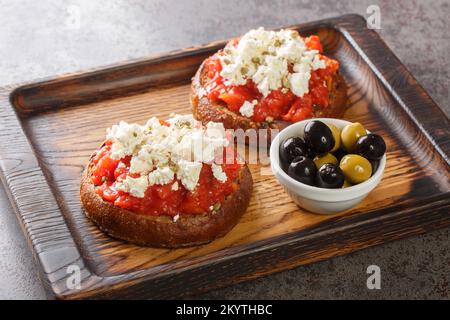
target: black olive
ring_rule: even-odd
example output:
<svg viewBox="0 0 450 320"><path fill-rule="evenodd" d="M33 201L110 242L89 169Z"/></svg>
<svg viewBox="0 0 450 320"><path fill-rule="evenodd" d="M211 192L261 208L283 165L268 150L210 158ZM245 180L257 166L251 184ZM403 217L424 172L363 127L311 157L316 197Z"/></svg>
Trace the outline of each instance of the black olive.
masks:
<svg viewBox="0 0 450 320"><path fill-rule="evenodd" d="M337 158L337 159L340 163L340 161L345 155L347 155L347 153L343 148L339 148L339 149L331 153Z"/></svg>
<svg viewBox="0 0 450 320"><path fill-rule="evenodd" d="M322 122L317 120L312 121L308 122L304 129L304 137L306 144L312 148L316 153L321 154L329 152L333 148L335 144L335 140L332 132L330 128L326 124Z"/></svg>
<svg viewBox="0 0 450 320"><path fill-rule="evenodd" d="M280 151L280 157L281 165L286 172L289 165L293 160L295 158L300 156L304 156L309 157L312 152L306 145L306 143L299 137L290 137L281 143L279 153Z"/></svg>
<svg viewBox="0 0 450 320"><path fill-rule="evenodd" d="M309 185L314 185L315 181L315 178L317 170L314 162L312 159L302 156L295 158L289 166L288 171L288 175L294 179L302 183Z"/></svg>
<svg viewBox="0 0 450 320"><path fill-rule="evenodd" d="M380 162L379 160L370 160L369 162L371 163L372 169L372 175L376 172L379 166Z"/></svg>
<svg viewBox="0 0 450 320"><path fill-rule="evenodd" d="M376 134L370 133L366 135L359 138L356 143L355 149L358 154L364 157L369 160L379 160L383 156L386 151L386 145L382 137Z"/></svg>
<svg viewBox="0 0 450 320"><path fill-rule="evenodd" d="M343 171L336 165L331 163L327 163L322 165L317 172L316 179L316 186L323 188L342 188L343 184L344 184L345 178Z"/></svg>
<svg viewBox="0 0 450 320"><path fill-rule="evenodd" d="M316 157L317 153L310 147L305 143L306 149L304 150L306 158L307 157L313 159Z"/></svg>

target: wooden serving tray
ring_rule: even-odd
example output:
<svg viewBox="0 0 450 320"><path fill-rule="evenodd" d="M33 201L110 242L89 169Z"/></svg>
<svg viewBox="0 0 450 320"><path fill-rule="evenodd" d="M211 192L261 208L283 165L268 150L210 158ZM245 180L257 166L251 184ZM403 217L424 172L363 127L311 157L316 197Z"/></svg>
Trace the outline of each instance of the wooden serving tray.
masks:
<svg viewBox="0 0 450 320"><path fill-rule="evenodd" d="M223 41L97 70L63 76L40 82L1 88L0 93L0 162L3 181L34 254L41 268L41 276L50 295L63 299L84 298L171 298L197 293L343 254L374 245L450 225L450 177L449 173L450 129L449 120L375 32L367 29L364 18L354 15L346 16L293 26L305 35L318 34L323 42L326 53L340 61L342 73L349 85L349 107L344 119L362 122L369 130L379 133L385 138L388 148L386 170L381 184L356 208L339 215L317 215L304 212L293 203L272 175L265 175L259 166L251 166L255 185L249 209L235 228L224 237L206 245L174 250L139 247L111 239L98 230L85 216L79 200L79 182L81 173L91 153L103 140L106 128L120 120L143 123L151 116L166 117L172 112L190 113L189 92L190 80L200 63L224 45ZM71 264L81 269L82 280L80 289L68 289L67 284Z"/></svg>

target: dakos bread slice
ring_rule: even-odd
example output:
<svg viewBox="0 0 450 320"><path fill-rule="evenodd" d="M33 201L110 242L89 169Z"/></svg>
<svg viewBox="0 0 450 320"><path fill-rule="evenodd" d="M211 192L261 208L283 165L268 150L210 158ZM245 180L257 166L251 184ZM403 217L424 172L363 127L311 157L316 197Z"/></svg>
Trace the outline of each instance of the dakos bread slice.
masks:
<svg viewBox="0 0 450 320"><path fill-rule="evenodd" d="M285 120L290 117L286 115L277 118L269 117L260 121L255 121L253 116L246 116L237 110L231 110L226 102L220 99L210 100L208 97L211 90L218 90L217 88L224 92L228 92L232 86L225 85L225 81L221 81L221 85L215 86L211 86L211 78L207 69L208 59L215 59L221 64L225 50L236 47L240 39L234 39L228 43L225 48L203 62L200 66L192 80L191 91L191 104L193 113L195 117L203 122L213 121L222 122L227 129L236 129L240 128L244 130L265 128L282 129L293 122L299 121L305 118L318 117L331 117L338 118L342 117L346 109L347 95L347 86L345 81L339 72L339 64L336 60L330 59L322 55L320 59L327 63L326 68L330 68L330 73L315 83L321 83L326 88L327 98L328 103L326 107L322 107L314 101L321 101L315 98L310 112L305 112L303 115L295 117L295 121ZM264 35L263 38L268 38L267 32L276 39L277 33L274 37L269 31L259 30L252 30L241 38L245 40L251 39L253 43L258 42L258 35ZM313 36L306 39L307 44L317 52L323 51L318 36ZM296 32L291 30L296 36L292 39L286 39L285 33L280 33L280 41L297 41L297 39L303 39ZM265 56L253 56L249 54L251 61L262 61ZM297 90L292 89L293 82L290 89L283 87L280 89L292 92ZM249 78L253 88L259 87ZM257 100L258 104L261 98L261 94ZM221 73L214 76L221 77ZM279 32L288 32L286 29ZM214 68L223 68L222 65Z"/></svg>
<svg viewBox="0 0 450 320"><path fill-rule="evenodd" d="M129 210L117 205L115 201L109 201L98 191L99 185L93 182L99 180L95 177L99 155L105 154L105 144L98 151L94 152L82 176L80 190L81 201L85 210L86 215L103 231L112 237L139 245L157 247L174 248L192 246L203 244L225 235L235 226L248 207L253 187L253 180L247 165L241 164L233 180L234 191L226 196L220 203L216 203L204 212L196 212L192 214L184 212L164 212L148 214L144 211ZM176 180L177 188L183 188L182 183ZM170 191L166 199L170 199L170 193L175 191Z"/></svg>

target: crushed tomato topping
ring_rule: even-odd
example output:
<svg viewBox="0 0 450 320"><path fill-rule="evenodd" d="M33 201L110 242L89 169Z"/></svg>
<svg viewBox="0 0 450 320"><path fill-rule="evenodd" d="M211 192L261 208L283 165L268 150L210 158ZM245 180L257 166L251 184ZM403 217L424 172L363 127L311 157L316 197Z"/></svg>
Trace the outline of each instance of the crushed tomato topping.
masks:
<svg viewBox="0 0 450 320"><path fill-rule="evenodd" d="M203 164L198 183L194 190L190 191L185 188L180 181L175 178L170 183L163 185L152 185L147 187L143 199L133 196L126 192L121 191L114 187L114 184L124 179L128 174L136 178L140 175L136 173L129 173L131 156L127 156L119 160L115 160L110 157L111 151L111 141L107 141L104 145L96 154L92 160L94 166L92 172L91 180L95 187L95 192L99 195L106 201L110 202L119 207L139 214L152 215L163 215L174 216L178 214L199 214L218 209L226 197L238 189L237 181L239 171L242 165L235 162L232 164L225 163L221 165L223 170L227 176L227 180L224 182L219 181L213 177L211 165ZM124 164L119 166L119 162ZM177 187L172 187L175 183Z"/></svg>

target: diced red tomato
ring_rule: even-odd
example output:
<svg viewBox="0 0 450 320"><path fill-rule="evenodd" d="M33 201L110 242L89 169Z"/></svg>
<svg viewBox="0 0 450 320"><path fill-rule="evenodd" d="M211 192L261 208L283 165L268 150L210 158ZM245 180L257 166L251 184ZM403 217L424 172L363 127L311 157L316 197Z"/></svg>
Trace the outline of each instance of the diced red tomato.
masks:
<svg viewBox="0 0 450 320"><path fill-rule="evenodd" d="M306 38L305 39L305 43L308 48L312 50L318 50L320 54L321 53L323 52L323 48L321 42L320 43L320 39L317 35L313 35Z"/></svg>
<svg viewBox="0 0 450 320"><path fill-rule="evenodd" d="M311 105L310 107L306 107L299 109L298 108L290 120L293 122L297 122L301 121L305 119L311 118L313 115L313 109Z"/></svg>
<svg viewBox="0 0 450 320"><path fill-rule="evenodd" d="M312 87L311 92L312 100L317 104L323 107L324 108L328 107L329 101L328 90L326 86L317 86L313 88Z"/></svg>
<svg viewBox="0 0 450 320"><path fill-rule="evenodd" d="M134 211L134 212L140 209L141 200L140 199L128 194L123 194L118 197L114 202L115 205L122 208L127 210Z"/></svg>
<svg viewBox="0 0 450 320"><path fill-rule="evenodd" d="M306 94L302 97L297 98L289 110L286 114L282 116L282 119L286 121L298 122L310 117L312 117L313 113L313 107L312 98L310 94Z"/></svg>
<svg viewBox="0 0 450 320"><path fill-rule="evenodd" d="M108 181L109 182L113 182L114 180L114 171L116 168L119 162L118 160L114 160L107 155L105 155L100 159L99 159L95 169L92 175L92 179L91 179L95 186L96 185L100 185L104 182Z"/></svg>
<svg viewBox="0 0 450 320"><path fill-rule="evenodd" d="M230 110L234 111L238 111L242 105L245 101L250 101L250 103L253 99L254 95L251 91L251 89L245 86L235 86L237 87L233 87L226 92L219 95L219 98L227 104Z"/></svg>
<svg viewBox="0 0 450 320"><path fill-rule="evenodd" d="M201 195L196 191L187 194L182 204L181 205L181 211L184 212L194 214L200 214L204 212L207 212L208 210L205 211L200 205L200 201Z"/></svg>
<svg viewBox="0 0 450 320"><path fill-rule="evenodd" d="M269 108L266 101L260 101L254 108L254 113L252 117L253 120L257 122L263 122L268 117L269 113Z"/></svg>
<svg viewBox="0 0 450 320"><path fill-rule="evenodd" d="M269 111L270 116L277 119L288 110L288 106L292 104L296 97L290 90L284 94L281 90L273 90L264 100L266 101Z"/></svg>
<svg viewBox="0 0 450 320"><path fill-rule="evenodd" d="M210 79L213 79L217 73L220 73L222 69L222 66L219 59L215 59L209 58L205 63L206 69L208 70L207 74Z"/></svg>
<svg viewBox="0 0 450 320"><path fill-rule="evenodd" d="M97 164L99 160L105 156L109 151L110 150L110 146L109 145L105 145L99 150L93 158L92 161L95 164Z"/></svg>
<svg viewBox="0 0 450 320"><path fill-rule="evenodd" d="M171 184L168 184L164 185L159 185L154 187L153 189L154 193L158 198L163 200L169 198L171 194Z"/></svg>

